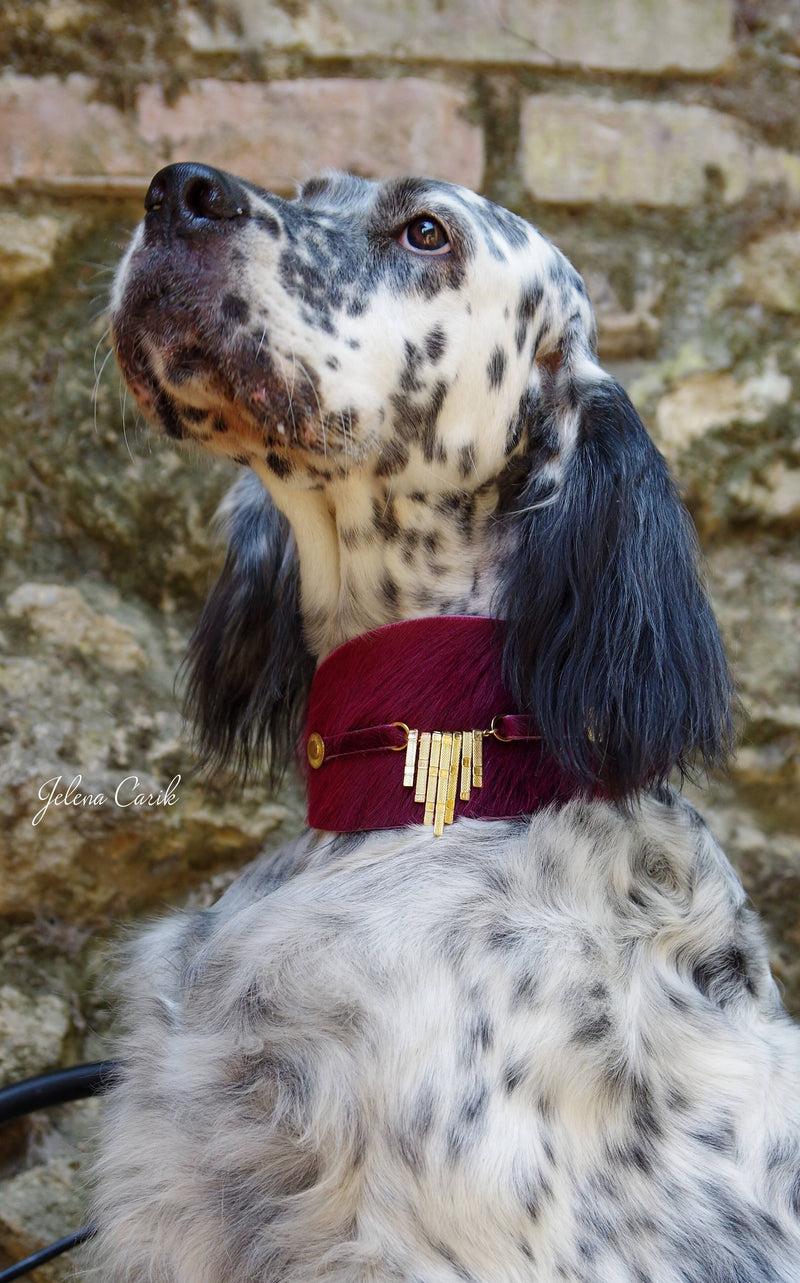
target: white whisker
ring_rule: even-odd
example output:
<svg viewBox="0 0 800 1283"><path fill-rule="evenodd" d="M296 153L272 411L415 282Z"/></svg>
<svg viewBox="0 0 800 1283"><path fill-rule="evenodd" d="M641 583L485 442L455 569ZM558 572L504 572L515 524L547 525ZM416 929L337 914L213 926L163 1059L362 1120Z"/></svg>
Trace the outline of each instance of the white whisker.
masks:
<svg viewBox="0 0 800 1283"><path fill-rule="evenodd" d="M294 357L292 357L293 364L292 369L293 375L291 388L287 379L284 360L280 352L276 350L275 355L278 359L280 363L281 374L286 388L288 403L288 410L292 425L292 436L295 440L297 436L297 426L294 415L293 397L294 395Z"/></svg>
<svg viewBox="0 0 800 1283"><path fill-rule="evenodd" d="M300 360L295 355L294 359L297 365L309 384L316 400L323 442L323 455L327 458L327 441L325 417L315 384L306 368Z"/></svg>

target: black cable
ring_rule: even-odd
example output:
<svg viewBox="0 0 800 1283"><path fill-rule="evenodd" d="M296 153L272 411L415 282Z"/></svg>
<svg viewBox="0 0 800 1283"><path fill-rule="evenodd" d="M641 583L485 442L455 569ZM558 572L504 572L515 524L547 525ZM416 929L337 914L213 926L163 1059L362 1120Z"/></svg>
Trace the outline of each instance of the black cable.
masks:
<svg viewBox="0 0 800 1283"><path fill-rule="evenodd" d="M35 1077L0 1089L0 1124L8 1122L40 1109L63 1104L103 1093L113 1085L121 1066L116 1061L103 1061L71 1067ZM24 1259L0 1271L0 1283L10 1283L58 1256L87 1241L97 1233L97 1226L89 1225L43 1248Z"/></svg>
<svg viewBox="0 0 800 1283"><path fill-rule="evenodd" d="M31 1255L24 1259L0 1271L0 1283L8 1283L23 1276L61 1254L85 1242L94 1236L98 1230L95 1225L89 1225Z"/></svg>
<svg viewBox="0 0 800 1283"><path fill-rule="evenodd" d="M116 1061L102 1061L59 1070L10 1085L0 1091L0 1125L39 1109L62 1104L105 1092L114 1082L120 1066Z"/></svg>

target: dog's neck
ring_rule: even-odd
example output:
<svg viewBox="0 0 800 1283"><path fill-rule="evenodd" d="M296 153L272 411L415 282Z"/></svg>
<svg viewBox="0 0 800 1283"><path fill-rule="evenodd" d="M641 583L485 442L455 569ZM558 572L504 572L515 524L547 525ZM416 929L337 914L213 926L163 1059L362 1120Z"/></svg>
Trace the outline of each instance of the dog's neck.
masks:
<svg viewBox="0 0 800 1283"><path fill-rule="evenodd" d="M319 661L337 646L369 630L399 620L432 615L491 614L502 525L496 518L500 484L470 479L457 481L432 465L422 476L379 477L367 468L352 467L343 478L326 481L323 489L304 488L279 479L265 469L259 476L293 529L299 556L302 607L307 643Z"/></svg>

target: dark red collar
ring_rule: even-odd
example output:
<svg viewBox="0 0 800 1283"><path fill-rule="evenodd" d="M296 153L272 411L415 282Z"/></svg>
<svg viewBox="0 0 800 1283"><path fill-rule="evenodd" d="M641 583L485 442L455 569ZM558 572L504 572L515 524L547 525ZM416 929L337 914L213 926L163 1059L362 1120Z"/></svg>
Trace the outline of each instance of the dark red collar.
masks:
<svg viewBox="0 0 800 1283"><path fill-rule="evenodd" d="M472 616L416 619L382 627L343 644L320 664L312 685L304 743L308 792L308 823L313 827L336 832L382 829L427 822L437 831L457 818L513 818L568 799L581 791L579 784L567 778L543 748L532 719L516 712L501 679L502 621Z"/></svg>

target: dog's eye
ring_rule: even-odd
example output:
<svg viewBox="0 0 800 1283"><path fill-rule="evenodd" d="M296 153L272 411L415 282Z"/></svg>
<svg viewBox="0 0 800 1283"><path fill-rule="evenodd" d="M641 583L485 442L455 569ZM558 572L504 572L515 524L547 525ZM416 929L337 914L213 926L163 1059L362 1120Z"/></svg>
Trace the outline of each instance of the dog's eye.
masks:
<svg viewBox="0 0 800 1283"><path fill-rule="evenodd" d="M426 215L422 215L411 221L403 230L399 238L400 245L416 253L437 254L443 254L449 252L451 248L449 236L445 228L433 217Z"/></svg>

